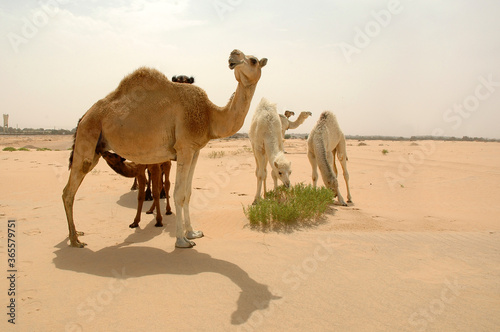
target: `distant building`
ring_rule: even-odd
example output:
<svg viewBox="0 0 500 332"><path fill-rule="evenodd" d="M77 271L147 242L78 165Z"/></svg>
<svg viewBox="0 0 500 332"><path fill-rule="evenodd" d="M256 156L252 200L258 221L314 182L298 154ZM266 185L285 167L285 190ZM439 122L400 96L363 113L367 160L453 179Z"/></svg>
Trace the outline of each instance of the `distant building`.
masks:
<svg viewBox="0 0 500 332"><path fill-rule="evenodd" d="M8 119L9 115L7 114L3 114L3 123L4 121L3 128L3 132L7 132L8 128Z"/></svg>

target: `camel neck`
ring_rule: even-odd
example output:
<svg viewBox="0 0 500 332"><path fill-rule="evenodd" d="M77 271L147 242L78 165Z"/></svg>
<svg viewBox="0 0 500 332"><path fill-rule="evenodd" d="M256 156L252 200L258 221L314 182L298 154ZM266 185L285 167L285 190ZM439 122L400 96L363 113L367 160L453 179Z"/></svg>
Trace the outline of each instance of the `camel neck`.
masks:
<svg viewBox="0 0 500 332"><path fill-rule="evenodd" d="M274 163L273 162L279 157L277 156L283 155L284 152L283 141L280 134L279 136L274 137L276 136L267 137L264 139L268 141L265 144L265 148L267 156L272 165L272 167L274 167Z"/></svg>
<svg viewBox="0 0 500 332"><path fill-rule="evenodd" d="M214 110L211 115L211 138L222 138L230 136L236 133L242 127L249 109L251 101L253 97L256 88L256 84L245 87L242 83L238 83L237 89L225 107Z"/></svg>

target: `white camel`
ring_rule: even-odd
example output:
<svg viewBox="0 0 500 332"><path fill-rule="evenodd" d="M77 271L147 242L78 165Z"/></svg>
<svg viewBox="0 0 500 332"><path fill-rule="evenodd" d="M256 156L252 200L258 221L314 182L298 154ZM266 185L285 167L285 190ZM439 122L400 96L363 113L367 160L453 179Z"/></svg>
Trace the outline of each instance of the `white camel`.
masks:
<svg viewBox="0 0 500 332"><path fill-rule="evenodd" d="M276 104L271 103L263 97L253 116L250 128L249 135L256 162L257 191L255 197L254 204L260 199L262 184L264 185L264 194L266 191L266 180L267 174L266 165L268 161L272 169L271 175L274 182L274 189L278 187L277 180L279 178L285 186L290 187L290 182L289 177L291 173L291 164L284 155L283 142L281 134L281 125L280 118L277 112Z"/></svg>
<svg viewBox="0 0 500 332"><path fill-rule="evenodd" d="M312 176L313 184L316 188L318 177L317 167L319 167L325 186L332 189L337 195L339 203L344 206L348 206L339 191L337 177L338 172L335 163L335 153L342 166L344 179L345 179L347 190L347 202L352 202L348 183L349 179L349 175L346 166L347 157L346 150L346 144L345 137L341 130L334 114L328 111L324 111L320 116L318 121L312 130L308 138L308 157L312 167Z"/></svg>
<svg viewBox="0 0 500 332"><path fill-rule="evenodd" d="M147 165L163 163L169 160L177 160L177 165L174 192L176 219L176 247L189 248L196 244L189 240L203 236L202 231L194 231L191 225L189 209L193 177L200 150L212 139L232 136L242 127L258 82L261 76L261 68L267 64L267 58L259 59L237 50L232 50L228 61L238 83L236 90L225 107L218 107L210 101L204 90L195 85L174 83L157 70L142 67L124 78L116 89L91 107L80 120L75 135L73 150L70 157L70 175L62 196L68 224L70 245L76 247L84 247L77 237L83 233L77 232L73 218L73 206L75 195L85 176L94 168L103 152L112 150L120 156L134 163Z"/></svg>
<svg viewBox="0 0 500 332"><path fill-rule="evenodd" d="M303 123L309 116L313 116L311 112L307 112L305 111L300 113L298 117L295 121L291 121L290 122L289 117L294 115L294 112L286 110L285 114L281 114L279 115L281 123L282 138L284 139L286 130L291 129L295 129Z"/></svg>

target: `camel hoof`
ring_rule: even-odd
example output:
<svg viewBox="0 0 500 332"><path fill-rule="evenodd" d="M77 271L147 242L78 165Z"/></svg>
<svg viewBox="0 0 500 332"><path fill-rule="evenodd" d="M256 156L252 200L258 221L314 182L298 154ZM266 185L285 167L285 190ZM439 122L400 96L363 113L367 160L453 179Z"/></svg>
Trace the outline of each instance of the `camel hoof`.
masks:
<svg viewBox="0 0 500 332"><path fill-rule="evenodd" d="M173 213L171 211L167 211L166 214L166 215L170 215Z"/></svg>
<svg viewBox="0 0 500 332"><path fill-rule="evenodd" d="M70 244L71 247L79 248L83 248L88 244L78 241L78 240L75 242L71 241Z"/></svg>
<svg viewBox="0 0 500 332"><path fill-rule="evenodd" d="M189 239L194 239L203 237L204 235L202 231L190 231L186 232L186 238Z"/></svg>
<svg viewBox="0 0 500 332"><path fill-rule="evenodd" d="M156 227L163 227L163 223L160 221L156 223L155 226Z"/></svg>
<svg viewBox="0 0 500 332"><path fill-rule="evenodd" d="M184 238L177 238L175 245L176 248L191 248L196 245L195 242L191 241L190 242L187 238L183 237Z"/></svg>
<svg viewBox="0 0 500 332"><path fill-rule="evenodd" d="M347 202L348 203L352 203L352 200L349 199Z"/></svg>
<svg viewBox="0 0 500 332"><path fill-rule="evenodd" d="M138 227L138 223L133 223L128 226L131 228L137 228Z"/></svg>
<svg viewBox="0 0 500 332"><path fill-rule="evenodd" d="M147 211L146 214L153 214L153 211Z"/></svg>

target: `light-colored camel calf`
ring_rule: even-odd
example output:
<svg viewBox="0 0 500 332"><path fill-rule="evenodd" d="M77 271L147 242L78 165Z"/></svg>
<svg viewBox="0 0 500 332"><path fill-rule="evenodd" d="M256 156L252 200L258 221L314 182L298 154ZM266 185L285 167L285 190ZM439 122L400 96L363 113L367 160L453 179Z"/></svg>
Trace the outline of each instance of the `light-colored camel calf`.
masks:
<svg viewBox="0 0 500 332"><path fill-rule="evenodd" d="M255 197L254 204L259 200L262 187L264 184L264 194L266 191L266 180L267 174L266 165L268 161L272 169L271 173L274 183L275 190L278 187L277 180L279 178L285 186L290 187L290 182L289 177L291 173L291 164L284 155L280 118L277 112L276 104L271 103L263 97L253 116L250 128L249 135L256 162L257 191Z"/></svg>
<svg viewBox="0 0 500 332"><path fill-rule="evenodd" d="M338 172L335 163L335 154L342 165L343 173L347 189L347 202L352 202L348 181L349 181L349 176L346 165L347 159L345 137L340 128L334 114L328 111L326 111L321 114L319 119L315 126L312 130L308 138L308 157L312 167L312 176L313 184L316 188L318 177L317 167L319 167L325 186L332 189L336 194L341 205L347 206L339 190L338 185L337 176Z"/></svg>

